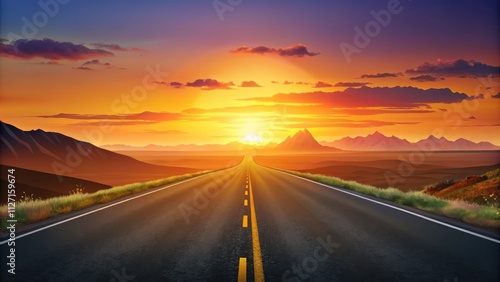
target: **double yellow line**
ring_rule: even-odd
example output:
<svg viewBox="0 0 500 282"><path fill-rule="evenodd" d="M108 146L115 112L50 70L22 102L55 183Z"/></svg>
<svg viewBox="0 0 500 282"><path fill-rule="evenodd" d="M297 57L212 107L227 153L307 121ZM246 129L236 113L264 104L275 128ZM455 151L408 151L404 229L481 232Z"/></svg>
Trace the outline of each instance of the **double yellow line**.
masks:
<svg viewBox="0 0 500 282"><path fill-rule="evenodd" d="M250 215L252 234L253 261L254 267L254 281L262 282L266 280L264 280L264 275L261 252L257 221L254 202L253 191L251 181L248 173L247 173L249 192L250 211ZM246 258L240 258L239 263L238 282L247 282L247 262Z"/></svg>

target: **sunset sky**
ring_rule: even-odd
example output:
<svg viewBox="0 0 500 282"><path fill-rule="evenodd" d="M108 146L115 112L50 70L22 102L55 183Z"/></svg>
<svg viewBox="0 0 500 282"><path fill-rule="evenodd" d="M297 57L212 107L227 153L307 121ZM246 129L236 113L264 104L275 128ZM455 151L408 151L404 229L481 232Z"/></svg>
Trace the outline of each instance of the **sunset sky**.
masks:
<svg viewBox="0 0 500 282"><path fill-rule="evenodd" d="M476 142L488 141L500 146L500 85L499 81L500 59L499 1L394 1L348 1L221 0L217 1L120 1L41 0L48 6L40 6L37 1L1 0L0 56L0 119L24 130L38 129L58 132L96 144L161 145L226 143L239 140L253 133L265 142L279 142L300 129L308 128L318 140L332 141L347 136L363 136L377 131L414 141L436 134L454 140L462 137Z"/></svg>

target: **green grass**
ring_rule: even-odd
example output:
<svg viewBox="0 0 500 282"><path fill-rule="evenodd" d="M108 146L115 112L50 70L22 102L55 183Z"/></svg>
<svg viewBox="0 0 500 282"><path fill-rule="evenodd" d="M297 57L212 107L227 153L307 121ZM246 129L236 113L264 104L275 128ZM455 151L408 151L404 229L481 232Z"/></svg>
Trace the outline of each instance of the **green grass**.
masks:
<svg viewBox="0 0 500 282"><path fill-rule="evenodd" d="M305 178L331 186L357 192L393 202L406 206L416 208L422 210L447 216L453 218L459 219L465 222L485 227L496 228L500 228L500 209L494 205L480 205L458 200L451 200L443 199L417 191L406 192L393 188L382 189L369 185L362 184L354 181L343 180L339 178L317 174L303 173L294 171L282 170L288 173Z"/></svg>
<svg viewBox="0 0 500 282"><path fill-rule="evenodd" d="M146 182L129 184L110 188L91 193L84 193L81 189L69 195L52 198L43 200L39 199L28 198L28 200L22 200L16 203L15 218L12 219L17 219L17 223L32 223L61 214L67 213L85 208L97 204L105 203L125 196L144 191L148 189L160 187L208 173L212 171L203 171L190 174L185 174ZM8 213L6 204L0 207L0 230L6 230Z"/></svg>

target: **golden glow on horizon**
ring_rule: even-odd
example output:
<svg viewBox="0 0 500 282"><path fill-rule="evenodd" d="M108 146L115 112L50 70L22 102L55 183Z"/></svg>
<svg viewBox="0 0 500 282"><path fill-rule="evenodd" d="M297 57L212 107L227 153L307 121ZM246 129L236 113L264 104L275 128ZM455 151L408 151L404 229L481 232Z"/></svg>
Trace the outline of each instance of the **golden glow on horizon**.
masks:
<svg viewBox="0 0 500 282"><path fill-rule="evenodd" d="M263 143L263 141L260 137L253 133L250 133L245 136L245 137L241 139L242 142L247 143Z"/></svg>
<svg viewBox="0 0 500 282"><path fill-rule="evenodd" d="M82 62L61 61L58 65L44 65L41 59L31 63L2 58L1 72L2 78L1 91L4 108L0 114L0 119L24 130L40 129L58 132L99 145L124 143L136 146L152 144L164 145L226 143L237 141L258 143L281 142L286 136L307 127L318 140L332 141L347 136L365 136L376 131L414 141L426 138L437 128L441 128L448 139L465 138L475 142L486 141L500 145L500 136L496 132L500 119L498 112L500 99L492 99L498 88L489 90L481 86L480 80L468 78L449 78L433 82L414 82L406 75L384 79L361 79L362 74L382 72L376 57L367 61L357 60L351 65L341 68L326 59L333 56L302 58L285 58L277 56L237 54L228 53L230 46L191 57L187 61L179 57L169 61L163 51L151 51L144 54L126 53L100 60L124 69L95 66L93 71L77 70ZM459 112L460 103L431 103L430 108L420 107L421 112L390 111L378 114L368 113L384 108L339 108L317 107L313 104L248 100L254 97L269 97L279 93L291 93L344 91L345 87L314 88L312 84L318 81L333 84L340 82L369 82L369 87L385 87L410 86L424 89L435 88L446 88L472 96L484 94L485 99L478 99L480 105L472 111L465 113ZM139 114L145 112L160 113L164 112L179 114L178 118L168 119L120 120L112 118L108 120L77 118L39 118L61 114L111 116L117 114L111 107L112 103L124 95L130 95L134 87L140 86L146 73L145 64L155 68L157 63L163 72L169 73L160 84L155 85L144 100L134 102L127 108L130 114ZM213 79L225 83L235 83L229 89L204 90L199 87L172 88L168 83L176 81L185 84L199 79ZM412 61L391 60L390 71L397 72L416 67L424 58ZM99 122L111 122L114 126L112 131L100 131ZM262 87L241 87L242 81L253 81ZM102 137L91 141L88 132L101 132ZM446 111L456 111L445 117Z"/></svg>

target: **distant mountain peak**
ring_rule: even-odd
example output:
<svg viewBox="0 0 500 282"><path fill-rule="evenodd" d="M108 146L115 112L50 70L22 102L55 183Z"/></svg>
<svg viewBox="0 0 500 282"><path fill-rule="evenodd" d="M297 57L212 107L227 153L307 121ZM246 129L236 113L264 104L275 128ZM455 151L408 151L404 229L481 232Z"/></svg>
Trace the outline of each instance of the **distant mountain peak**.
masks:
<svg viewBox="0 0 500 282"><path fill-rule="evenodd" d="M286 139L275 147L274 150L280 151L295 152L303 152L308 151L306 152L323 151L330 148L320 145L316 140L310 132L305 128L302 130L300 130L293 135L293 137L288 136Z"/></svg>
<svg viewBox="0 0 500 282"><path fill-rule="evenodd" d="M322 142L323 145L330 146L344 150L365 151L393 151L420 150L425 147L428 150L459 150L499 150L500 148L488 142L483 142L475 143L462 137L452 142L444 137L439 138L433 135L430 136L417 142L411 143L408 140L399 138L393 135L390 137L386 136L376 130L375 132L364 137L359 136L354 138L349 137L345 137L341 139L330 142Z"/></svg>
<svg viewBox="0 0 500 282"><path fill-rule="evenodd" d="M368 138L368 136L377 137L386 137L386 136L378 131L375 131L375 132L367 136Z"/></svg>

